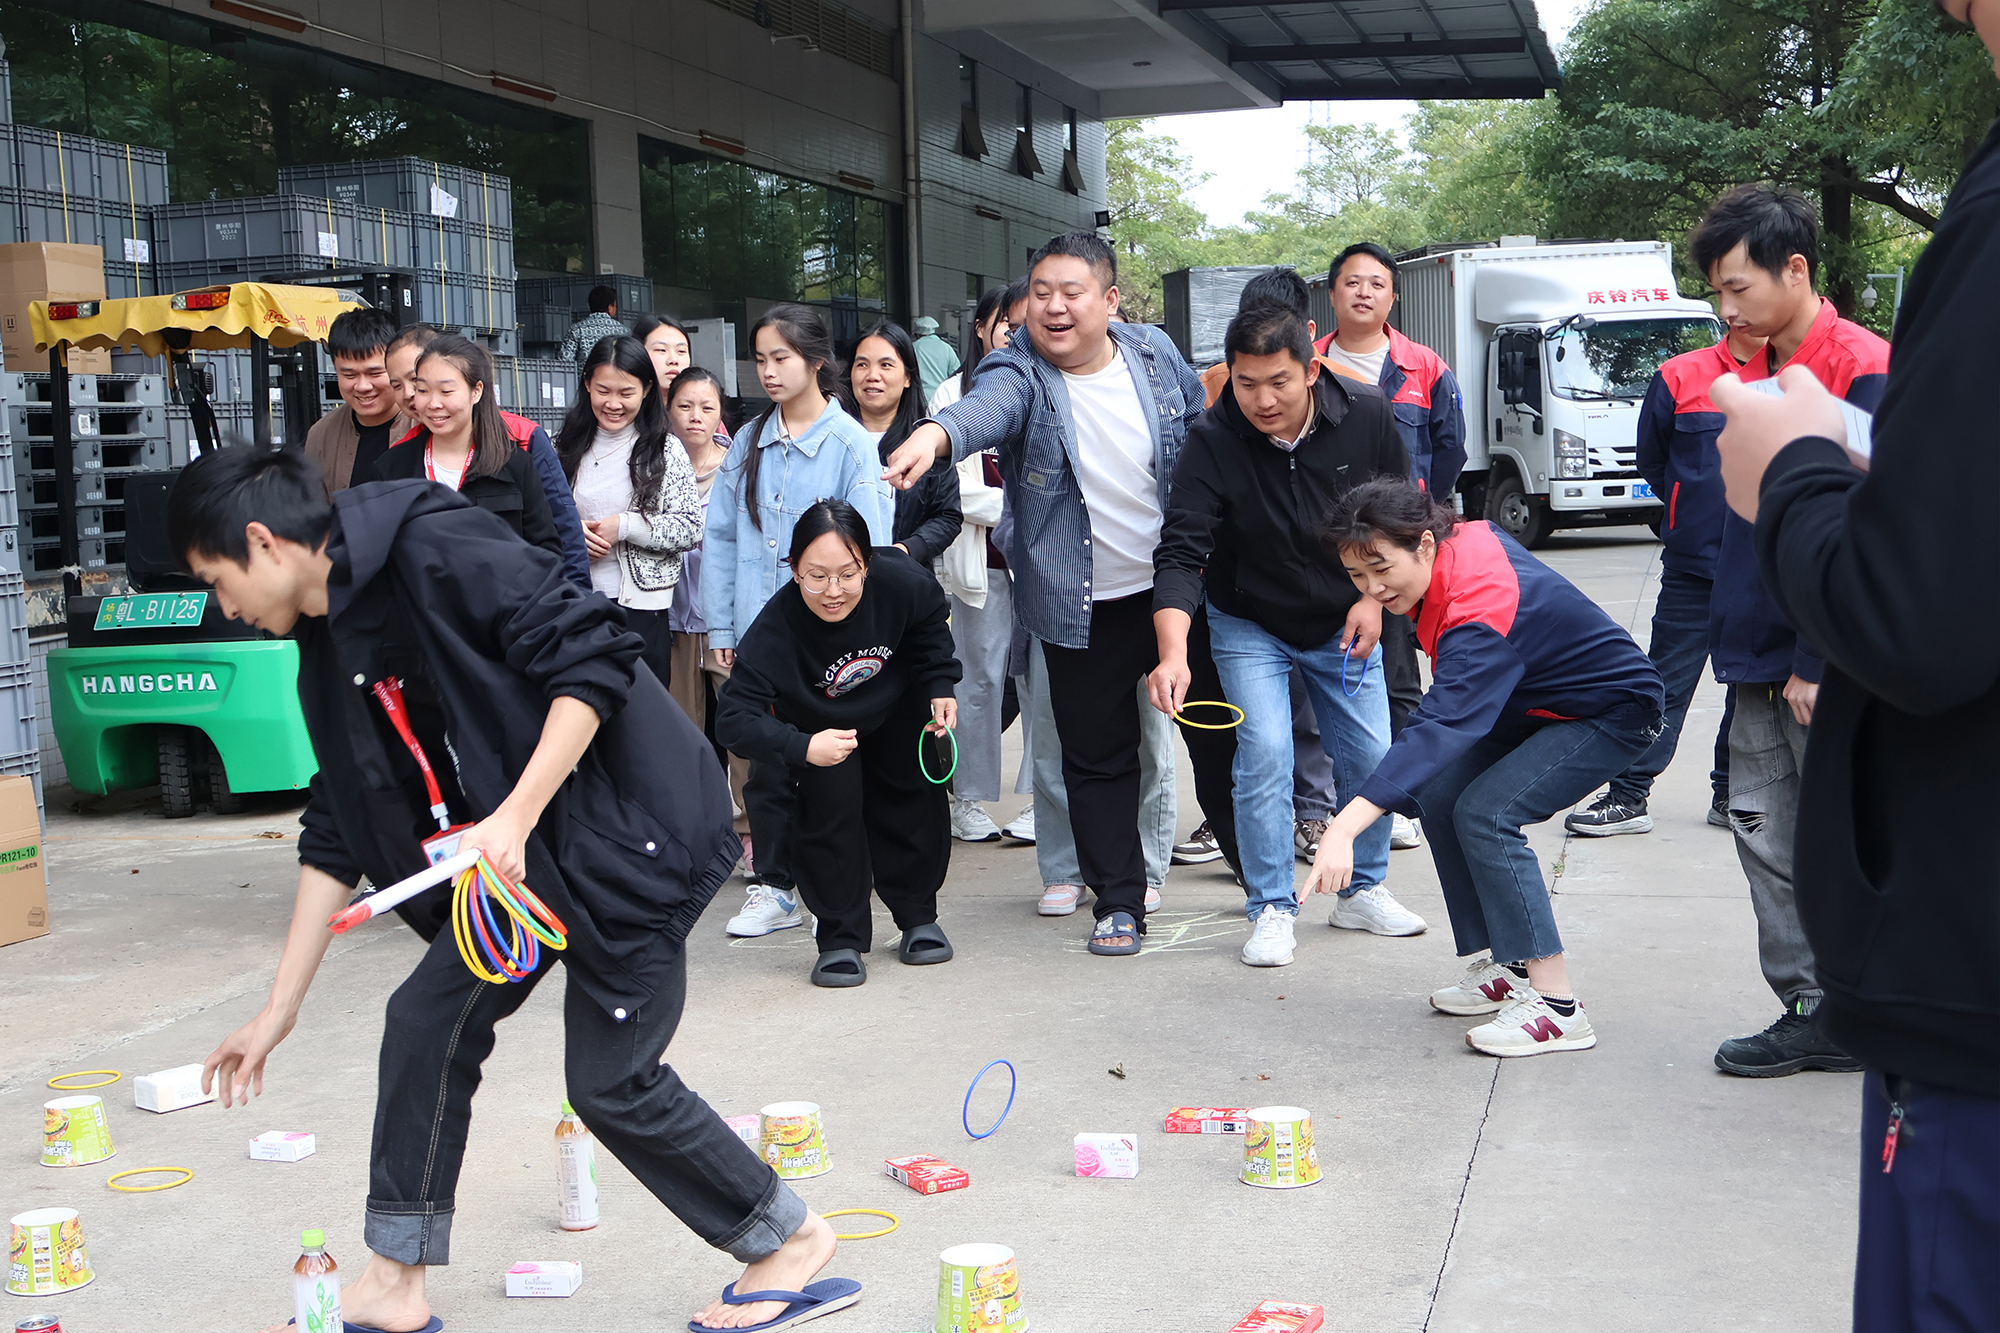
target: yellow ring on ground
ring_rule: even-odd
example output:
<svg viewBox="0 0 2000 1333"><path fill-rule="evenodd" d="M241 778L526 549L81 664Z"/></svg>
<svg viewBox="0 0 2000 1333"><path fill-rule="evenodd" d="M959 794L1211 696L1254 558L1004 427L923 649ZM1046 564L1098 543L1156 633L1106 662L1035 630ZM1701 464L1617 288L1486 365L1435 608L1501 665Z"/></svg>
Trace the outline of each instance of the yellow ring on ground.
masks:
<svg viewBox="0 0 2000 1333"><path fill-rule="evenodd" d="M64 1091L84 1091L111 1085L119 1081L122 1077L120 1070L100 1070L78 1071L54 1077L47 1081L47 1087ZM94 1077L100 1075L110 1076L98 1082L81 1084L69 1084L69 1080Z"/></svg>
<svg viewBox="0 0 2000 1333"><path fill-rule="evenodd" d="M1190 707L1205 706L1227 708L1235 713L1234 719L1224 723L1205 723L1193 721L1184 715L1184 711L1176 711L1173 715L1176 721L1193 728L1215 730L1231 729L1241 724L1246 718L1243 709L1225 700L1195 700L1183 702L1182 710Z"/></svg>
<svg viewBox="0 0 2000 1333"><path fill-rule="evenodd" d="M874 1238L887 1235L899 1228L900 1220L895 1214L881 1210L862 1208L838 1210L822 1214L822 1218L850 1215L871 1215L890 1219L890 1225L885 1229L863 1233L843 1234L836 1233L836 1239L842 1241Z"/></svg>
<svg viewBox="0 0 2000 1333"><path fill-rule="evenodd" d="M154 1192L180 1186L191 1180L194 1173L186 1168L166 1166L153 1168L136 1168L115 1173L106 1180L109 1188L119 1192ZM137 1175L158 1173L177 1172L183 1178L163 1184L138 1187L123 1186L116 1183L119 1179Z"/></svg>

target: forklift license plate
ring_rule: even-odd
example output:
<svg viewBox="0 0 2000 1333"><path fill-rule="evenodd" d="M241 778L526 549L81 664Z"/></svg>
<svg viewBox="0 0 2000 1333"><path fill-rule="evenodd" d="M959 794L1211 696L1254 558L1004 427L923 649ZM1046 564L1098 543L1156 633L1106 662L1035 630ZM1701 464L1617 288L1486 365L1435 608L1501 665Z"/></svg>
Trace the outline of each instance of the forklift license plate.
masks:
<svg viewBox="0 0 2000 1333"><path fill-rule="evenodd" d="M200 625L209 593L199 592L137 594L105 598L101 601L94 629L105 630L172 627L194 627Z"/></svg>

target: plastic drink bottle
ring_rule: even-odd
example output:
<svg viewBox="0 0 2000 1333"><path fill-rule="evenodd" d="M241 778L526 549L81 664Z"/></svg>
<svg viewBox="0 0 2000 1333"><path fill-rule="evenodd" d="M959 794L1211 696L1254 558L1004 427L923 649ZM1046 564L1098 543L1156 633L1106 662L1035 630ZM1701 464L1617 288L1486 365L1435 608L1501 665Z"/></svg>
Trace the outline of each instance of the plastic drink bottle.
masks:
<svg viewBox="0 0 2000 1333"><path fill-rule="evenodd" d="M326 1253L324 1232L316 1229L304 1231L300 1237L304 1251L294 1266L295 1323L301 1333L342 1333L343 1329L339 1282L335 1275L337 1265L331 1255Z"/></svg>
<svg viewBox="0 0 2000 1333"><path fill-rule="evenodd" d="M570 1102L563 1101L562 1115L555 1132L558 1161L562 1229L572 1231L593 1229L599 1222L598 1188L596 1179L594 1138L575 1112Z"/></svg>

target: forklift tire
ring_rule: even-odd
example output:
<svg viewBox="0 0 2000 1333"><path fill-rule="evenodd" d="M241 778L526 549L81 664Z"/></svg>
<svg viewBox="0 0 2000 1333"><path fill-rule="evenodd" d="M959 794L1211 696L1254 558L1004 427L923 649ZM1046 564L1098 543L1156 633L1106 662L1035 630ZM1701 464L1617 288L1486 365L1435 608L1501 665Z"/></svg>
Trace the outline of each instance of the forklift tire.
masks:
<svg viewBox="0 0 2000 1333"><path fill-rule="evenodd" d="M212 743L206 743L207 767L210 809L216 815L232 815L242 813L246 807L245 794L235 792L230 788L223 760Z"/></svg>
<svg viewBox="0 0 2000 1333"><path fill-rule="evenodd" d="M1545 500L1529 494L1520 478L1510 470L1497 470L1488 485L1485 517L1527 549L1535 549L1546 539L1552 527L1552 516Z"/></svg>
<svg viewBox="0 0 2000 1333"><path fill-rule="evenodd" d="M198 734L191 729L174 726L161 726L158 737L158 764L164 817L171 819L186 818L195 814L198 797L196 775L199 750L195 744Z"/></svg>

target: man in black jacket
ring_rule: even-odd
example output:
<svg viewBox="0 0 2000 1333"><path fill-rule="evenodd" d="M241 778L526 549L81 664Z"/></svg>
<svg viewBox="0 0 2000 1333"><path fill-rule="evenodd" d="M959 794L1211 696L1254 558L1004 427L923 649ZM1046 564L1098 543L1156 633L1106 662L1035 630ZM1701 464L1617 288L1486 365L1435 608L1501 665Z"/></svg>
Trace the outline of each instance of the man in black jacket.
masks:
<svg viewBox="0 0 2000 1333"><path fill-rule="evenodd" d="M564 578L558 556L523 543L493 514L423 480L368 483L326 500L316 469L296 454L242 448L207 454L180 475L168 511L173 546L232 616L298 643L300 702L319 762L299 838L302 872L287 940L267 1007L209 1056L203 1082L217 1081L225 1107L262 1088L265 1058L291 1030L331 936L326 924L364 874L380 887L424 868L423 838L440 828L463 826L459 850L481 849L508 882L526 881L567 928L566 1070L568 1097L593 1133L695 1232L749 1264L745 1290L798 1289L834 1252L832 1233L660 1058L677 1025L685 994L684 938L737 859L727 792L704 740L639 659L642 645L607 599L582 594ZM343 1299L350 1324L391 1331L436 1329L424 1292L425 1267L447 1262L470 1105L497 1023L518 1009L558 956L552 948L519 984L491 984L473 975L444 924L450 889L440 886L399 911L430 947L387 1005L364 1237L373 1258ZM705 1326L728 1327L784 1309L772 1302L704 1310Z"/></svg>
<svg viewBox="0 0 2000 1333"><path fill-rule="evenodd" d="M1227 699L1242 710L1233 769L1235 827L1254 930L1241 956L1251 966L1284 966L1292 961L1298 901L1294 894L1291 671L1301 668L1343 802L1353 797L1390 745L1389 711L1379 648L1381 607L1365 598L1321 547L1318 534L1333 503L1351 487L1381 475L1404 477L1409 466L1389 406L1378 390L1320 370L1303 316L1282 306L1257 306L1237 314L1224 337L1230 384L1191 428L1178 466L1155 560L1154 622L1161 662L1150 678L1153 703L1164 713L1178 712L1192 680L1186 647L1194 613L1206 605L1212 655ZM1355 879L1336 901L1329 924L1386 935L1414 935L1427 927L1385 889L1390 827L1386 816L1357 841Z"/></svg>
<svg viewBox="0 0 2000 1333"><path fill-rule="evenodd" d="M1730 507L1753 523L1762 576L1786 617L1828 660L1811 730L1796 844L1798 907L1826 993L1820 1011L1829 1034L1866 1064L1854 1329L1875 1333L1917 1333L2000 1328L2000 1288L1992 1263L2000 1238L2000 845L1991 811L2000 799L2000 593L1968 502L2000 480L1991 391L1994 349L2000 345L2000 125L1969 162L1912 277L1870 442L1848 439L1838 403L1803 366L1779 374L1784 398L1766 398L1726 375L1710 394L1730 420L1718 442ZM2000 57L2000 0L1946 0L1951 17L1975 24L1988 49Z"/></svg>

